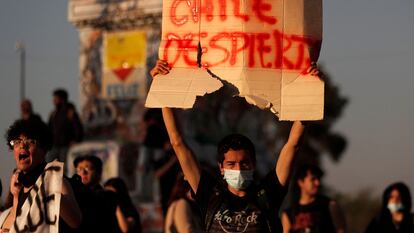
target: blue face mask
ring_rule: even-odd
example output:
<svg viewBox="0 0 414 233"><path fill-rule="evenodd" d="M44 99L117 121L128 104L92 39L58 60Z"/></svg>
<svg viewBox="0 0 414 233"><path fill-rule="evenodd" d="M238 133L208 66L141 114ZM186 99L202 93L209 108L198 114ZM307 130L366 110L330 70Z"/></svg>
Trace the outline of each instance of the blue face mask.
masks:
<svg viewBox="0 0 414 233"><path fill-rule="evenodd" d="M391 211L389 212L393 213L403 210L404 207L401 202L397 203L388 203L387 208Z"/></svg>
<svg viewBox="0 0 414 233"><path fill-rule="evenodd" d="M238 190L243 190L245 189L252 183L253 179L253 170L236 170L224 169L224 179L226 180L227 184L234 188Z"/></svg>

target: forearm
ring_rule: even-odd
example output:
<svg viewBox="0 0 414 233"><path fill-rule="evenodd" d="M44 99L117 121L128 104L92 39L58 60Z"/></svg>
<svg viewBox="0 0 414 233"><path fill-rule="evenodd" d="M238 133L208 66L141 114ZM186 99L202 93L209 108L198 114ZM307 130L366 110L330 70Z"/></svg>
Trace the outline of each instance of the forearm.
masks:
<svg viewBox="0 0 414 233"><path fill-rule="evenodd" d="M171 144L176 154L178 160L185 176L192 188L195 193L197 191L198 185L200 178L200 168L198 163L194 155L190 149L185 143L179 130L176 123L174 114L171 108L163 108L162 111L164 120L168 134L169 135Z"/></svg>
<svg viewBox="0 0 414 233"><path fill-rule="evenodd" d="M292 125L288 140L281 150L276 166L276 174L280 182L283 186L286 185L288 178L289 178L296 152L298 149L299 143L302 136L305 128L301 121L295 121Z"/></svg>
<svg viewBox="0 0 414 233"><path fill-rule="evenodd" d="M293 122L289 135L288 141L287 144L289 144L295 148L297 148L298 145L303 134L305 127L303 122L299 121L294 121L296 122Z"/></svg>
<svg viewBox="0 0 414 233"><path fill-rule="evenodd" d="M10 214L14 220L16 217L18 202L18 197L13 197L13 204L10 211Z"/></svg>
<svg viewBox="0 0 414 233"><path fill-rule="evenodd" d="M122 212L120 207L118 206L117 205L116 212L116 216L119 227L122 232L128 232L131 228L133 224L128 222L128 220Z"/></svg>

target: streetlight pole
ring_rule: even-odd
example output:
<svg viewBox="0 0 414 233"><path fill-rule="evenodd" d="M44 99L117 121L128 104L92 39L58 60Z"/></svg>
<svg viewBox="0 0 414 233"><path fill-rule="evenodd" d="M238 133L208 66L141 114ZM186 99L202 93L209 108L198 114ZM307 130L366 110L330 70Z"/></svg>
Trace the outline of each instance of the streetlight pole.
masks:
<svg viewBox="0 0 414 233"><path fill-rule="evenodd" d="M24 100L25 98L25 55L26 57L25 45L21 42L17 42L16 45L16 49L17 51L20 55L20 101Z"/></svg>

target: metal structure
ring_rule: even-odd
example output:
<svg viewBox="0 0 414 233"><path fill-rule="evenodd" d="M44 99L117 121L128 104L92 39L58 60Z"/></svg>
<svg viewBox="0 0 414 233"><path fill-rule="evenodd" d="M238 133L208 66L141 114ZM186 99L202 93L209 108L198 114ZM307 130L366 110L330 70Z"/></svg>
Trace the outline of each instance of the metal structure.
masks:
<svg viewBox="0 0 414 233"><path fill-rule="evenodd" d="M111 100L103 98L101 94L103 73L103 35L109 32L128 31L137 30L144 31L146 35L146 65L147 69L152 67L157 58L158 48L161 30L162 0L74 0L70 0L68 4L68 20L79 30L80 46L79 66L80 70L80 113L86 129L86 135L92 138L100 137L109 138L118 137L120 133L124 140L131 141L136 141L139 136L137 129L142 117L144 101L144 98ZM145 72L147 83L150 79L149 75Z"/></svg>
<svg viewBox="0 0 414 233"><path fill-rule="evenodd" d="M20 101L22 101L26 98L25 91L25 86L26 80L25 82L26 77L25 73L26 53L25 45L22 42L18 41L20 42L16 42L16 51L19 53L20 57Z"/></svg>
<svg viewBox="0 0 414 233"><path fill-rule="evenodd" d="M147 72L156 62L161 33L162 0L68 0L68 20L78 29L80 42L79 66L80 78L79 86L80 90L80 115L83 122L87 141L78 147L90 147L95 151L94 142L106 143L111 139L120 149L116 156L119 160L111 162L110 166L119 167L118 174L111 174L123 178L130 190L136 190L135 185L139 177L137 161L141 128L142 116L145 111L144 102L146 97L140 94L135 98L114 99L106 98L103 94L105 77L105 37L107 40L109 34L137 31L144 32L145 53L143 69L146 72L140 72L141 81L149 83L151 78ZM143 232L157 233L162 232L163 224L161 208L158 202L143 203L138 196L131 196L138 204L142 222ZM144 90L146 96L148 90Z"/></svg>

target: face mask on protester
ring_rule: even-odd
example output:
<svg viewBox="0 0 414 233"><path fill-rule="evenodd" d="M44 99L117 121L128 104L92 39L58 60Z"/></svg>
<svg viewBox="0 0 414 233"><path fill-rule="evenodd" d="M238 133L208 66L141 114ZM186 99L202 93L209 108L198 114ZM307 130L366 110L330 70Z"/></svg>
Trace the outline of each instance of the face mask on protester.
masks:
<svg viewBox="0 0 414 233"><path fill-rule="evenodd" d="M224 178L228 184L229 185L234 188L238 190L242 190L246 188L252 183L253 179L253 170L236 170L224 169Z"/></svg>
<svg viewBox="0 0 414 233"><path fill-rule="evenodd" d="M405 207L401 204L403 203L398 202L400 203L388 203L387 208L389 209L391 213L394 213L402 210Z"/></svg>

